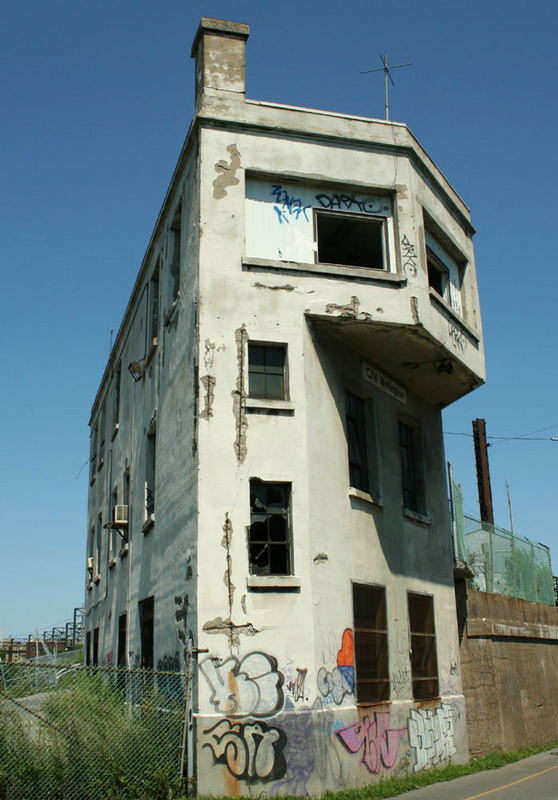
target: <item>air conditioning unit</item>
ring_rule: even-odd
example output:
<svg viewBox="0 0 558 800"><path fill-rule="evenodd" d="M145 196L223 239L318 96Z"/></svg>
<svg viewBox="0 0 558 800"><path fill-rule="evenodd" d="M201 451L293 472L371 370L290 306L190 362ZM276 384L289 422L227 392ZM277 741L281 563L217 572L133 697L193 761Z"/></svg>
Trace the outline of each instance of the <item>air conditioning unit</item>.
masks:
<svg viewBox="0 0 558 800"><path fill-rule="evenodd" d="M113 523L115 526L119 526L123 527L128 525L128 505L124 505L115 505L114 509L113 518Z"/></svg>
<svg viewBox="0 0 558 800"><path fill-rule="evenodd" d="M87 569L91 577L92 577L93 573L93 558L91 557L87 557Z"/></svg>

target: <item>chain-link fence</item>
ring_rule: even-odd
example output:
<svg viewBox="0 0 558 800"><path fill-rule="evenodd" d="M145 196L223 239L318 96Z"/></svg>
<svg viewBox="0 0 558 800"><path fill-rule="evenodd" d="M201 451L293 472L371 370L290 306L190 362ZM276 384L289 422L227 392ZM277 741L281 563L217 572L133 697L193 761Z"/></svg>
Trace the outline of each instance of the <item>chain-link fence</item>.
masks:
<svg viewBox="0 0 558 800"><path fill-rule="evenodd" d="M463 500L460 486L454 483L452 496L456 538L455 545L456 559L467 564L474 571L474 576L468 580L471 588L481 591L496 593L550 605L555 604L552 570L549 547L516 535L511 532L475 518L463 512Z"/></svg>
<svg viewBox="0 0 558 800"><path fill-rule="evenodd" d="M182 797L185 792L184 773L186 695L189 681L184 673L60 664L49 665L26 662L0 665L0 800L159 800Z"/></svg>

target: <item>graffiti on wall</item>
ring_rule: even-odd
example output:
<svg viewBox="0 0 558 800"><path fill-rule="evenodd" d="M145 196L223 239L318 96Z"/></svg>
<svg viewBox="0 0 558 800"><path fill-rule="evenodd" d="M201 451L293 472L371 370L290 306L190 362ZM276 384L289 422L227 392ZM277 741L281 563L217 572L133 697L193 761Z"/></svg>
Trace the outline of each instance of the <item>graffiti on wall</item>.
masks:
<svg viewBox="0 0 558 800"><path fill-rule="evenodd" d="M403 270L408 274L416 277L417 271L417 255L415 251L415 246L411 243L405 234L401 240L401 249Z"/></svg>
<svg viewBox="0 0 558 800"><path fill-rule="evenodd" d="M337 653L336 666L331 671L324 667L320 668L317 675L317 686L322 697L328 700L332 700L336 705L340 705L346 695L353 694L355 682L354 663L353 633L351 629L346 629L343 633L341 647Z"/></svg>
<svg viewBox="0 0 558 800"><path fill-rule="evenodd" d="M248 782L277 780L285 776L286 764L283 752L287 738L280 728L269 727L263 722L240 724L224 719L203 733L210 738L202 746L210 748L216 763L224 764L234 777Z"/></svg>
<svg viewBox="0 0 558 800"><path fill-rule="evenodd" d="M284 696L282 687L284 679L277 667L277 660L263 652L252 652L240 660L235 657L230 657L224 660L214 657L209 658L200 664L200 669L211 689L210 700L216 711L228 715L266 717L277 713L283 708Z"/></svg>
<svg viewBox="0 0 558 800"><path fill-rule="evenodd" d="M414 771L416 772L429 766L433 766L448 759L455 754L453 720L454 712L451 704L442 704L440 708L434 710L426 709L411 710L408 722L409 745L415 750L415 760Z"/></svg>
<svg viewBox="0 0 558 800"><path fill-rule="evenodd" d="M297 221L302 213L306 221L310 221L307 212L312 207L309 205L303 205L300 198L293 197L280 185L273 185L271 193L275 201L273 208L277 215L280 223L288 223L293 218Z"/></svg>
<svg viewBox="0 0 558 800"><path fill-rule="evenodd" d="M353 194L340 194L336 193L332 194L322 193L314 195L317 202L324 208L332 210L342 210L372 214L376 214L382 211L389 211L389 204L378 198L363 198L359 199Z"/></svg>
<svg viewBox="0 0 558 800"><path fill-rule="evenodd" d="M394 765L397 758L400 741L406 731L405 727L397 728L389 728L390 712L374 712L374 718L372 722L368 716L353 725L337 730L335 734L349 752L355 754L362 750L362 762L371 773L377 774L380 770L382 765L387 769L391 769Z"/></svg>
<svg viewBox="0 0 558 800"><path fill-rule="evenodd" d="M164 655L157 663L157 670L160 671L176 672L180 671L180 660L178 651L176 651L174 655Z"/></svg>
<svg viewBox="0 0 558 800"><path fill-rule="evenodd" d="M308 670L305 668L296 668L296 676L294 676L292 680L288 680L285 685L289 692L291 693L292 699L295 702L305 699L305 682Z"/></svg>
<svg viewBox="0 0 558 800"><path fill-rule="evenodd" d="M460 350L464 350L466 345L466 339L464 334L452 322L448 321L448 331L449 335L453 342L456 348L459 348Z"/></svg>

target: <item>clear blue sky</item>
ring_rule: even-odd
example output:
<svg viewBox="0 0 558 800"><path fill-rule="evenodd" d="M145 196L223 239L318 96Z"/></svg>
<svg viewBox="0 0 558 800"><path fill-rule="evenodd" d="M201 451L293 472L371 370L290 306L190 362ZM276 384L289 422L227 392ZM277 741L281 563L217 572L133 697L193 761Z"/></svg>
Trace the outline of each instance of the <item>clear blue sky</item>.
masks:
<svg viewBox="0 0 558 800"><path fill-rule="evenodd" d="M556 156L558 4L551 0L471 2L332 0L214 0L0 0L1 232L2 439L0 525L0 622L5 634L22 635L64 622L83 601L90 407L108 355L111 326L116 331L192 115L194 78L189 49L202 14L249 22L247 87L252 98L379 117L384 113L383 75L361 75L359 70L379 65L379 53L388 53L391 63L411 62L413 67L397 70L391 98L391 119L405 121L472 211L488 367L488 384L445 412L444 430L470 434L472 418L485 417L489 435L516 436L545 428L546 441L506 441L489 448L496 521L508 525L505 480L512 485L515 531L551 546L555 573L558 569L556 478L558 425L556 351L558 160ZM446 438L447 454L464 489L466 510L478 510L472 438L452 435Z"/></svg>

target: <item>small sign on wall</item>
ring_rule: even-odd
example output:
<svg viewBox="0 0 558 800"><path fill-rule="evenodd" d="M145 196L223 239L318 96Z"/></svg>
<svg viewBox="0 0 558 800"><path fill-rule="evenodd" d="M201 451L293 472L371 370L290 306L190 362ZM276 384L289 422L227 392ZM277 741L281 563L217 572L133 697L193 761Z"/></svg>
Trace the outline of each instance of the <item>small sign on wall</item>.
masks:
<svg viewBox="0 0 558 800"><path fill-rule="evenodd" d="M405 390L400 386L375 368L365 362L362 362L362 372L365 380L380 389L393 398L404 404L407 404L406 394Z"/></svg>

